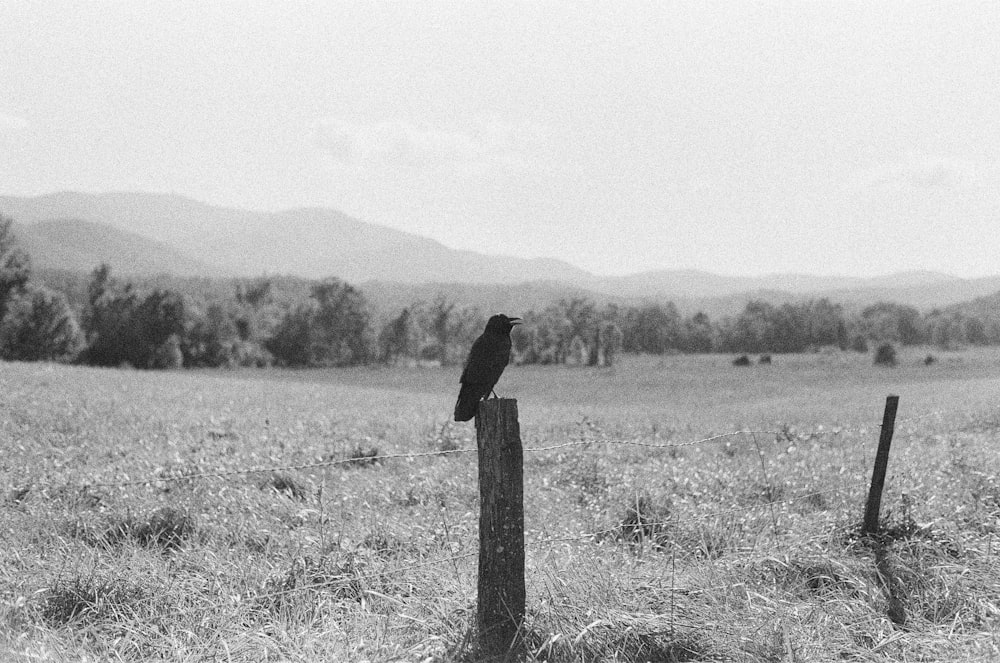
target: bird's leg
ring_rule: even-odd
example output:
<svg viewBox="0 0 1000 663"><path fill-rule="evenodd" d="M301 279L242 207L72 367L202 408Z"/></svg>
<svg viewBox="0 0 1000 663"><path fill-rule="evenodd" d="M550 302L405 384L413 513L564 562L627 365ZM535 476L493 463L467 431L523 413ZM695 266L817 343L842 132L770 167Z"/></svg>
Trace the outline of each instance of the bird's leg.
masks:
<svg viewBox="0 0 1000 663"><path fill-rule="evenodd" d="M496 393L495 390L491 389L491 391L493 398L498 399L499 399L499 397Z"/></svg>

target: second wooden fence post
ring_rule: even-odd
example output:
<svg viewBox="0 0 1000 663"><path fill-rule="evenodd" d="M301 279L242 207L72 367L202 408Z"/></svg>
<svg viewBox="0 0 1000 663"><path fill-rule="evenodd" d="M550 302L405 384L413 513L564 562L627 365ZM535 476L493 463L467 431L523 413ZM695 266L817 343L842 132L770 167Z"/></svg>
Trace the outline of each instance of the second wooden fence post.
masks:
<svg viewBox="0 0 1000 663"><path fill-rule="evenodd" d="M477 620L480 654L489 658L506 658L515 645L525 612L523 485L523 452L520 436L516 399L487 399L480 403L476 420L480 493L480 534Z"/></svg>
<svg viewBox="0 0 1000 663"><path fill-rule="evenodd" d="M866 505L862 534L873 534L877 532L881 499L887 467L890 447L894 431L894 426L899 398L895 395L889 395L886 400L884 413L880 436L870 488Z"/></svg>

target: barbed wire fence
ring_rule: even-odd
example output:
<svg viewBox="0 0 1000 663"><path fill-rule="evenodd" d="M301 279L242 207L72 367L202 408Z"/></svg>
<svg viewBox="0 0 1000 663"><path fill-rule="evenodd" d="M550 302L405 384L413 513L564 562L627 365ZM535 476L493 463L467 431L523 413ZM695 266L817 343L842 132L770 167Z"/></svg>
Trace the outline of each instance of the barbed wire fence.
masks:
<svg viewBox="0 0 1000 663"><path fill-rule="evenodd" d="M313 462L270 465L242 468L222 469L185 473L161 473L136 479L126 479L118 481L81 481L76 486L82 489L108 488L112 489L163 483L178 483L213 478L226 480L248 475L316 470L360 463L379 463L393 460L425 458L478 453L478 447L460 447L462 448L354 456ZM601 446L616 446L663 450L683 448L721 442L745 436L762 435L773 435L777 439L813 439L824 437L869 432L880 424L851 426L822 426L802 431L788 427L769 429L744 429L711 435L706 437L678 442L652 442L604 437L569 441L552 445L523 448L524 453L539 453L574 448ZM914 423L940 417L947 412L935 411L918 416L898 419L897 425ZM36 485L32 481L28 486Z"/></svg>
<svg viewBox="0 0 1000 663"><path fill-rule="evenodd" d="M652 453L717 444L741 442L752 448L758 459L764 485L772 485L760 439L767 435L775 442L791 442L870 433L881 428L883 424L871 423L850 426L822 425L799 430L788 426L730 431L689 440L652 442L641 439L618 439L606 433L556 444L525 447L524 454L541 454L599 447L614 448L633 448ZM362 459L354 456L312 462L279 464L173 473L160 472L149 476L111 481L78 482L75 487L84 491L100 489L114 490L139 486L188 482L211 479L230 480L253 475L324 470L359 463L382 463L400 459L443 458L479 452L479 445L472 447L365 455ZM664 545L669 539L669 528L677 523L676 518L644 519L640 517L631 531L622 523L562 536L524 536L523 550L538 550L562 544L603 543L611 541L623 546ZM278 600L302 591L319 591L349 583L361 584L361 591L379 594L378 590L363 584L398 577L415 570L454 564L478 557L479 549L373 571L345 570L342 575L333 574L318 582L257 592L245 598L258 602ZM686 522L705 521L769 510L773 533L778 536L778 522L775 509L836 494L846 498L859 498L859 488L839 487L812 491L782 499L770 498L761 503L683 515ZM901 418L894 422L897 429L932 420L942 421L947 411L931 411L918 416ZM218 609L218 604L178 609L177 614ZM671 567L674 561L671 545Z"/></svg>

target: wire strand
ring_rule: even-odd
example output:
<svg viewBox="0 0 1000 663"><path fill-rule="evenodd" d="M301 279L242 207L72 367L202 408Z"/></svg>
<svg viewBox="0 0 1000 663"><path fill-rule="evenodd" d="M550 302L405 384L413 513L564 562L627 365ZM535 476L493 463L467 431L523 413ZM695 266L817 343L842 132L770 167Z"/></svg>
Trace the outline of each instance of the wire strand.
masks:
<svg viewBox="0 0 1000 663"><path fill-rule="evenodd" d="M118 488L166 482L179 482L210 478L227 478L246 475L317 469L360 463L372 463L398 459L410 459L476 453L478 448L469 447L423 452L406 452L330 460L317 462L224 470L214 470L167 476L156 476L132 480L83 483L82 488ZM655 449L666 449L696 446L746 436L757 435L773 435L777 437L794 435L793 439L809 439L822 436L869 432L873 425L861 425L852 427L832 426L819 426L807 431L790 432L795 429L761 430L744 429L681 442L644 442L638 439L619 439L603 438L576 440L545 446L523 448L524 453L539 453L569 448L596 445L616 445ZM910 418L897 419L896 425L912 423L940 416L943 412L937 411ZM880 428L881 424L876 424L874 428Z"/></svg>

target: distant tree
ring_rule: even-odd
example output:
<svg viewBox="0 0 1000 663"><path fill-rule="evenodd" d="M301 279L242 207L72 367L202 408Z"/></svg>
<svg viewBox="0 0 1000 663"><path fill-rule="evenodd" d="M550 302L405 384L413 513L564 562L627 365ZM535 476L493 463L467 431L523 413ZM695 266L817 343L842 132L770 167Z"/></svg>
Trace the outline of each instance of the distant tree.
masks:
<svg viewBox="0 0 1000 663"><path fill-rule="evenodd" d="M137 353L132 364L138 368L172 368L179 367L180 339L185 333L186 307L183 297L177 292L157 289L142 299L133 314L133 321L138 337Z"/></svg>
<svg viewBox="0 0 1000 663"><path fill-rule="evenodd" d="M307 304L301 304L286 313L277 326L272 334L265 342L265 347L275 358L279 364L290 367L306 367L314 365L311 350L312 339L311 329L314 312L314 306Z"/></svg>
<svg viewBox="0 0 1000 663"><path fill-rule="evenodd" d="M21 291L29 279L31 270L29 257L25 252L18 248L16 239L13 233L13 220L0 214L0 320L3 320L10 299Z"/></svg>
<svg viewBox="0 0 1000 663"><path fill-rule="evenodd" d="M453 363L463 362L474 341L485 329L487 318L479 308L474 306L467 306L461 308L453 317L451 337L454 349L453 354ZM521 325L517 325L512 332L512 337L517 335ZM509 315L515 316L514 312Z"/></svg>
<svg viewBox="0 0 1000 663"><path fill-rule="evenodd" d="M564 299L540 312L530 311L523 314L524 324L512 332L513 360L521 364L571 364L595 366L611 366L623 348L624 333L622 329L627 310L610 304L599 310L592 301L582 298Z"/></svg>
<svg viewBox="0 0 1000 663"><path fill-rule="evenodd" d="M599 328L602 318L593 302L584 298L572 298L562 300L539 313L529 312L526 316L525 329L520 329L511 337L514 341L523 334L531 338L532 344L531 351L518 358L523 364L529 355L538 363L565 363L569 360L594 366L597 361Z"/></svg>
<svg viewBox="0 0 1000 663"><path fill-rule="evenodd" d="M311 296L317 303L312 328L312 351L314 364L324 366L338 366L360 364L371 360L369 316L364 296L350 285L331 277L313 286Z"/></svg>
<svg viewBox="0 0 1000 663"><path fill-rule="evenodd" d="M412 317L409 308L404 308L399 315L386 323L379 334L378 344L380 362L391 363L401 357L413 356L414 350L414 333Z"/></svg>
<svg viewBox="0 0 1000 663"><path fill-rule="evenodd" d="M681 319L676 307L671 301L665 304L647 304L640 307L630 308L626 311L622 327L623 341L623 349L628 352L639 352L655 354L662 354L668 351L680 349L681 341Z"/></svg>
<svg viewBox="0 0 1000 663"><path fill-rule="evenodd" d="M703 312L699 312L684 320L681 328L678 346L683 352L696 353L707 353L713 350L715 332L708 315Z"/></svg>
<svg viewBox="0 0 1000 663"><path fill-rule="evenodd" d="M284 316L301 304L315 301L310 298L310 286L307 282L271 277L264 277L251 281L236 281L233 299L216 298L209 305L222 307L209 313L206 305L204 314L196 315L194 319L203 321L197 332L216 337L218 342L222 343L222 354L216 354L215 361L223 360L225 366L268 366L275 360L265 347L268 339L272 337ZM192 361L185 350L186 362ZM189 335L197 330L191 329Z"/></svg>
<svg viewBox="0 0 1000 663"><path fill-rule="evenodd" d="M311 302L288 311L265 346L279 363L288 366L312 366L321 367L354 365L367 362L372 358L369 319L366 302L362 294L350 285L332 277L313 284L311 288Z"/></svg>
<svg viewBox="0 0 1000 663"><path fill-rule="evenodd" d="M449 363L448 349L450 337L452 312L456 304L439 295L431 305L429 313L429 327L436 344L436 357L443 365Z"/></svg>
<svg viewBox="0 0 1000 663"><path fill-rule="evenodd" d="M511 333L512 345L512 361L519 364L529 364L540 363L535 348L537 331L533 325L526 321L525 324L521 325L516 334Z"/></svg>
<svg viewBox="0 0 1000 663"><path fill-rule="evenodd" d="M843 350L847 348L849 344L848 326L843 308L840 304L835 304L826 298L808 302L805 306L806 340L807 344L814 347L835 346Z"/></svg>
<svg viewBox="0 0 1000 663"><path fill-rule="evenodd" d="M986 324L980 319L976 317L968 317L964 319L965 331L965 337L967 342L973 345L987 345L989 341Z"/></svg>
<svg viewBox="0 0 1000 663"><path fill-rule="evenodd" d="M254 282L245 284L241 282L236 285L235 298L237 303L241 305L247 305L253 308L259 308L268 302L271 296L272 282L269 278L263 278Z"/></svg>
<svg viewBox="0 0 1000 663"><path fill-rule="evenodd" d="M892 302L880 302L864 308L861 314L861 325L866 336L871 339L886 342L897 342L904 345L914 345L923 342L925 338L923 333L920 314L916 308Z"/></svg>
<svg viewBox="0 0 1000 663"><path fill-rule="evenodd" d="M985 332L988 344L993 345L1000 345L1000 320L987 320L985 323Z"/></svg>
<svg viewBox="0 0 1000 663"><path fill-rule="evenodd" d="M770 347L778 335L776 328L779 314L777 309L770 303L760 300L749 301L741 313L734 321L728 332L727 349L733 351L755 353L775 349Z"/></svg>
<svg viewBox="0 0 1000 663"><path fill-rule="evenodd" d="M186 307L183 297L174 291L157 289L141 298L130 284L120 285L111 276L110 267L101 264L92 274L88 287L88 303L83 315L83 326L88 346L79 358L85 363L106 366L117 366L125 364L145 369L177 367L182 339L186 330Z"/></svg>
<svg viewBox="0 0 1000 663"><path fill-rule="evenodd" d="M111 277L111 269L108 264L103 263L92 271L86 289L87 295L86 302L81 321L82 327L87 337L88 345L92 344L92 335L97 333L102 321L98 319L101 313L99 304L115 285Z"/></svg>
<svg viewBox="0 0 1000 663"><path fill-rule="evenodd" d="M179 341L185 367L229 367L246 366L263 367L272 364L273 358L256 337L254 329L248 329L247 325L251 323L245 315L247 311L231 300L214 301L203 308L190 310L187 314L186 331Z"/></svg>
<svg viewBox="0 0 1000 663"><path fill-rule="evenodd" d="M147 368L164 369L177 369L183 367L183 353L181 345L181 337L177 334L172 334L162 343L153 349L151 361Z"/></svg>
<svg viewBox="0 0 1000 663"><path fill-rule="evenodd" d="M564 332L557 317L547 316L542 312L538 317L537 322L533 322L533 353L539 363L544 365L551 364L564 363L567 352L563 348L568 345L569 341L563 341ZM550 313L553 312L551 308L546 310Z"/></svg>
<svg viewBox="0 0 1000 663"><path fill-rule="evenodd" d="M565 356L564 362L569 365L587 365L588 361L589 351L585 341L578 335L574 335L570 340Z"/></svg>
<svg viewBox="0 0 1000 663"><path fill-rule="evenodd" d="M191 367L231 367L237 365L234 349L240 338L234 317L223 303L212 303L203 313L196 315L185 335L182 347L185 365Z"/></svg>
<svg viewBox="0 0 1000 663"><path fill-rule="evenodd" d="M11 360L28 361L70 361L82 347L83 337L77 322L63 295L43 287L30 285L20 293L9 300L7 312L0 324L0 357Z"/></svg>
<svg viewBox="0 0 1000 663"><path fill-rule="evenodd" d="M926 331L927 341L944 349L953 349L968 345L986 345L991 343L991 327L979 317L973 313L966 313L961 308L950 307L944 311L935 309L925 316L922 323Z"/></svg>
<svg viewBox="0 0 1000 663"><path fill-rule="evenodd" d="M557 308L561 314L566 331L564 337L567 343L575 337L579 337L589 348L595 344L599 317L594 303L590 300L580 297L576 297L569 299L563 299L557 304Z"/></svg>
<svg viewBox="0 0 1000 663"><path fill-rule="evenodd" d="M759 353L766 352L802 352L809 349L832 345L841 348L847 347L848 329L842 308L824 299L799 303L785 303L778 307L761 300L750 301L736 319L724 321L718 331L720 349L737 352Z"/></svg>
<svg viewBox="0 0 1000 663"><path fill-rule="evenodd" d="M454 364L463 361L473 341L482 331L485 325L485 317L477 307L460 307L440 293L432 302L415 302L408 308L411 333L411 354L424 360L437 361L444 365Z"/></svg>
<svg viewBox="0 0 1000 663"><path fill-rule="evenodd" d="M138 352L136 331L132 326L132 317L139 300L129 284L121 286L111 278L111 268L105 263L94 269L87 287L87 302L81 320L86 342L86 348L79 358L82 363L104 366L117 366L132 363Z"/></svg>
<svg viewBox="0 0 1000 663"><path fill-rule="evenodd" d="M868 342L863 334L857 334L852 338L849 348L854 351L861 353L866 353L869 351Z"/></svg>
<svg viewBox="0 0 1000 663"><path fill-rule="evenodd" d="M596 360L594 363L599 366L612 366L623 346L623 334L619 326L613 317L609 316L599 326L597 337L596 352Z"/></svg>
<svg viewBox="0 0 1000 663"><path fill-rule="evenodd" d="M953 309L945 311L934 310L924 320L930 342L943 349L957 349L969 343L968 334L968 320L958 311Z"/></svg>

